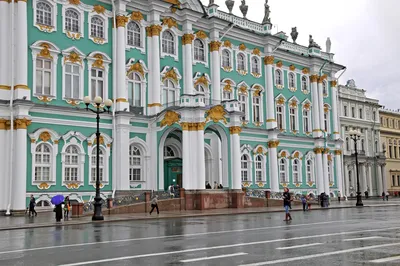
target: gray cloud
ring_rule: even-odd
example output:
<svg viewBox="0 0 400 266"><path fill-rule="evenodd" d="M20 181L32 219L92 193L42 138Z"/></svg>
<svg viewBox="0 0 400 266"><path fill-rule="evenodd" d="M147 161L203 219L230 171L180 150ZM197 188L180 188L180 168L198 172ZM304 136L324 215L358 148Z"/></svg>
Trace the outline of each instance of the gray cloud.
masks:
<svg viewBox="0 0 400 266"><path fill-rule="evenodd" d="M308 35L312 34L315 41L325 49L326 38L330 36L332 43L332 51L335 55L335 62L347 66L347 70L341 78L340 83L344 84L348 79L354 79L358 87L366 90L369 97L379 99L381 104L393 109L400 108L400 70L398 66L400 58L399 44L400 40L400 22L398 12L400 8L400 0L309 0L305 1L291 0L269 0L272 22L276 26L273 32L284 31L289 35L292 27L296 26L299 32L298 43L308 45ZM249 6L248 18L261 23L264 15L263 0L247 0L246 2ZM234 14L241 15L239 8L241 1L235 0ZM221 10L227 11L224 0L214 0L219 5ZM208 5L208 0L202 0L203 4Z"/></svg>

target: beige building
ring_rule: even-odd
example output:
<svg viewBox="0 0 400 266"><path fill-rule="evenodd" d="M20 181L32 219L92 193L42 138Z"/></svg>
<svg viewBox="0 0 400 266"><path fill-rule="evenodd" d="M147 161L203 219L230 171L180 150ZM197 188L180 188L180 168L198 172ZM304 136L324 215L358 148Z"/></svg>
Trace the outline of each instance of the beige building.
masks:
<svg viewBox="0 0 400 266"><path fill-rule="evenodd" d="M386 157L386 177L387 189L392 196L396 192L400 192L400 110L395 111L391 110L382 109L378 112L380 113L381 131L381 141Z"/></svg>

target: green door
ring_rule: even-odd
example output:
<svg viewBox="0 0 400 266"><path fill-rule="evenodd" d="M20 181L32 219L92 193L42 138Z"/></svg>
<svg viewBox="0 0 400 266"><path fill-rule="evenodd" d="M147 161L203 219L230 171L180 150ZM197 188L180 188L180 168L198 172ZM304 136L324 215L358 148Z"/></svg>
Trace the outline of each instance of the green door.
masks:
<svg viewBox="0 0 400 266"><path fill-rule="evenodd" d="M178 184L181 188L182 186L182 159L178 158L173 158L175 159L168 159L164 161L164 190L167 190L168 188L171 184L176 185Z"/></svg>

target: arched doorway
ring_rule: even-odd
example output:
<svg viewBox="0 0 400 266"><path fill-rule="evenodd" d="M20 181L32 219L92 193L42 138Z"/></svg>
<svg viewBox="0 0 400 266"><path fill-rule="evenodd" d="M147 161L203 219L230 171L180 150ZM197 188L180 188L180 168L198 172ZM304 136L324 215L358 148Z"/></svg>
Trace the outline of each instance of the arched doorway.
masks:
<svg viewBox="0 0 400 266"><path fill-rule="evenodd" d="M171 184L175 186L178 185L182 188L182 134L180 130L176 129L171 129L164 133L164 137L162 138L160 144L160 169L159 173L160 177L159 182L159 189L167 190Z"/></svg>

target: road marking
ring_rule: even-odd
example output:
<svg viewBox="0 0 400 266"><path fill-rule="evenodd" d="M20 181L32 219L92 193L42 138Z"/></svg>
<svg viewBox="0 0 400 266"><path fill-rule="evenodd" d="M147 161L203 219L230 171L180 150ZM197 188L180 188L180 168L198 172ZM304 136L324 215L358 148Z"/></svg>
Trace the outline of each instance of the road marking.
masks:
<svg viewBox="0 0 400 266"><path fill-rule="evenodd" d="M192 259L184 260L179 261L182 263L194 262L208 260L218 259L221 258L232 257L246 255L249 253L245 253L241 252L242 253L236 253L223 255L208 257Z"/></svg>
<svg viewBox="0 0 400 266"><path fill-rule="evenodd" d="M247 246L263 244L280 242L298 240L314 238L318 238L332 236L351 234L360 233L371 232L392 230L396 230L400 229L400 227L392 227L394 228L376 229L372 229L359 231L334 233L309 236L305 236L283 239L277 239L262 241L226 245L207 247L201 247L190 249L174 251L169 252L153 253L144 254L129 256L119 257L100 260L92 261L88 261L68 264L60 265L61 266L76 266L92 264L110 262L125 260L129 260L133 259L151 257L168 255L186 253L203 251L219 249L240 247ZM379 245L379 247L383 247L385 245ZM399 246L400 244L394 244Z"/></svg>
<svg viewBox="0 0 400 266"><path fill-rule="evenodd" d="M365 240L369 240L373 239L384 238L380 236L371 236L371 237L355 238L349 239L345 239L343 240L344 242L351 241Z"/></svg>
<svg viewBox="0 0 400 266"><path fill-rule="evenodd" d="M5 254L25 252L44 250L63 248L74 247L86 246L102 244L119 243L139 241L164 239L180 237L188 237L209 235L224 234L228 233L243 232L274 229L298 227L305 226L315 225L336 223L341 222L348 222L353 220L342 220L340 221L335 221L323 222L304 224L290 225L267 227L251 228L245 229L231 230L211 232L198 233L178 235L162 236L151 237L141 238L135 238L129 239L115 240L96 242L73 244L54 246L40 247L36 248L24 249L5 251L1 251L0 254Z"/></svg>
<svg viewBox="0 0 400 266"><path fill-rule="evenodd" d="M282 247L275 248L278 250L285 250L298 248L305 247L320 245L322 245L322 243L312 243L308 244L298 245L294 246Z"/></svg>
<svg viewBox="0 0 400 266"><path fill-rule="evenodd" d="M263 262L248 264L239 265L242 266L258 266L275 264L280 263L284 263L302 260L314 259L315 258L329 256L348 253L366 250L377 248L389 247L394 246L399 246L400 244L400 243L391 243L393 244L388 244L378 245L363 247L344 250L316 254L304 256L295 257L291 258L276 260Z"/></svg>
<svg viewBox="0 0 400 266"><path fill-rule="evenodd" d="M394 256L396 257L391 257L379 259L368 261L371 263L382 263L394 261L400 260L400 256Z"/></svg>

